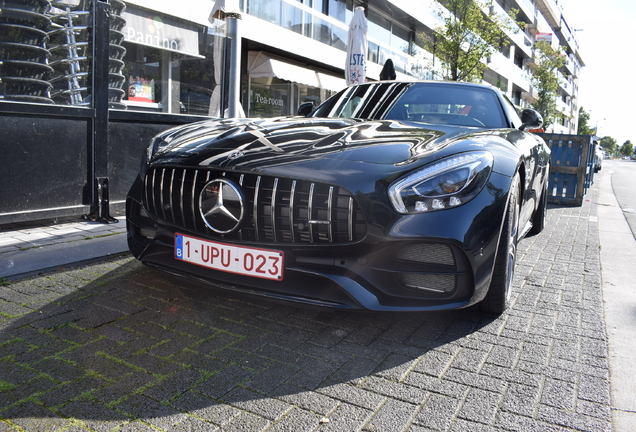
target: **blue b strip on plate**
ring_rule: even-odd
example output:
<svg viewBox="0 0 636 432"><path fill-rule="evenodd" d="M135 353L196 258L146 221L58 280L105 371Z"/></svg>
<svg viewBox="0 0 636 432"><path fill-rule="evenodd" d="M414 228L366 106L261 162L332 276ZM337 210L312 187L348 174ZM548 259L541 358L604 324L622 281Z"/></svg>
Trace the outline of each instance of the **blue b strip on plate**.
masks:
<svg viewBox="0 0 636 432"><path fill-rule="evenodd" d="M175 235L175 258L179 259L183 259L183 236L179 235Z"/></svg>

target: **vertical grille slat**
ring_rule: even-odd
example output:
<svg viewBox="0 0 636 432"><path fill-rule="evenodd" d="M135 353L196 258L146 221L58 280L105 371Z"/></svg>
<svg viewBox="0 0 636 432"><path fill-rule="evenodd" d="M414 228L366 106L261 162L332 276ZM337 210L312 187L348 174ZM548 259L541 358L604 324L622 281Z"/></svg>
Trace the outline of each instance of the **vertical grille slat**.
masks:
<svg viewBox="0 0 636 432"><path fill-rule="evenodd" d="M196 200L197 202L196 195L196 190L197 180L199 172L198 170L195 170L192 186L191 207L193 219L193 224L195 232L197 229L197 213L195 205Z"/></svg>
<svg viewBox="0 0 636 432"><path fill-rule="evenodd" d="M329 189L328 202L328 227L327 225L328 233L328 239L331 244L333 241L333 222L332 217L333 205L332 207L333 201L333 193L334 189L331 185Z"/></svg>
<svg viewBox="0 0 636 432"><path fill-rule="evenodd" d="M164 200L164 190L165 174L166 170L164 169L163 168L160 178L160 186L159 191L160 201L159 201L161 209L163 216L164 219L166 219L165 205Z"/></svg>
<svg viewBox="0 0 636 432"><path fill-rule="evenodd" d="M314 197L315 183L311 183L310 188L307 208L308 208L309 235L309 241L313 243L314 241L313 227L313 223L310 222L313 221L313 201Z"/></svg>
<svg viewBox="0 0 636 432"><path fill-rule="evenodd" d="M259 225L258 220L259 216L258 207L258 201L260 190L260 184L262 177L258 175L256 182L254 192L253 221L256 241L260 240L259 239Z"/></svg>
<svg viewBox="0 0 636 432"><path fill-rule="evenodd" d="M353 225L354 221L353 220L354 216L353 209L353 198L349 197L348 208L348 216L347 220L348 224L348 237L349 241L353 241Z"/></svg>
<svg viewBox="0 0 636 432"><path fill-rule="evenodd" d="M170 177L169 192L169 205L172 219L174 222L175 218L174 208L173 197L174 189L173 189L175 177L175 171L177 171L173 169Z"/></svg>
<svg viewBox="0 0 636 432"><path fill-rule="evenodd" d="M153 171L151 186L152 206L152 212L154 213L158 213L157 209L156 196L157 191L156 182L156 175L157 171Z"/></svg>
<svg viewBox="0 0 636 432"><path fill-rule="evenodd" d="M271 219L271 227L273 236L273 240L276 242L277 241L276 222L276 199L279 179L275 177L272 190L271 201L271 211L270 215Z"/></svg>
<svg viewBox="0 0 636 432"><path fill-rule="evenodd" d="M150 170L144 180L144 205L150 214L178 227L196 232L205 229L202 234L224 240L235 239L250 242L310 244L327 244L348 243L362 240L366 234L366 224L364 216L350 193L341 187L304 180L218 170L161 167ZM222 176L240 186L244 195L246 212L241 226L234 232L218 235L207 227L199 210L199 195L208 182Z"/></svg>
<svg viewBox="0 0 636 432"><path fill-rule="evenodd" d="M184 170L182 171L181 182L179 191L180 197L180 206L182 222L184 227L187 227L187 225L185 213L185 196L184 192L185 192L186 175L186 171Z"/></svg>
<svg viewBox="0 0 636 432"><path fill-rule="evenodd" d="M295 179L292 183L290 192L289 217L289 221L291 241L293 244L295 241L295 227L294 216L295 200L294 202L297 182Z"/></svg>

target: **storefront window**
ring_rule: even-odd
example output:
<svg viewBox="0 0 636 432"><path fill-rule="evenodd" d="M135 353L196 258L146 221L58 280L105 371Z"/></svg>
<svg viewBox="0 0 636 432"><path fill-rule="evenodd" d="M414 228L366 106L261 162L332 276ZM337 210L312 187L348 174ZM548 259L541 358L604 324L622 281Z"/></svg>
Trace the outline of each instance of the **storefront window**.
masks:
<svg viewBox="0 0 636 432"><path fill-rule="evenodd" d="M154 12L134 8L126 11L123 16L126 20L126 25L123 29L125 40L122 44L126 50L125 66L122 72L125 78L123 103L127 109L178 114L207 115L219 115L221 95L213 101L214 89L220 86L222 80L223 56L225 41L222 35L224 22L219 20L207 30L203 27Z"/></svg>
<svg viewBox="0 0 636 432"><path fill-rule="evenodd" d="M248 117L259 117L266 118L289 115L291 108L291 98L293 90L293 83L286 82L277 79L261 78L256 79L252 79L249 91L249 98Z"/></svg>
<svg viewBox="0 0 636 432"><path fill-rule="evenodd" d="M99 22L103 31L108 32L108 72L108 109L146 111L179 114L208 115L220 112L223 96L221 92L224 65L225 21L217 20L211 25L196 23L172 16L175 7L171 6L170 12L160 13L118 0L109 0L109 18ZM0 15L0 100L85 107L93 107L92 71L93 55L93 1L72 2L18 1Z"/></svg>
<svg viewBox="0 0 636 432"><path fill-rule="evenodd" d="M249 100L249 104L246 113L248 117L255 117L268 118L280 116L296 115L299 106L304 103L311 102L316 106L322 103L329 97L337 92L324 89L287 81L276 78L251 78L249 88L244 89L243 100Z"/></svg>

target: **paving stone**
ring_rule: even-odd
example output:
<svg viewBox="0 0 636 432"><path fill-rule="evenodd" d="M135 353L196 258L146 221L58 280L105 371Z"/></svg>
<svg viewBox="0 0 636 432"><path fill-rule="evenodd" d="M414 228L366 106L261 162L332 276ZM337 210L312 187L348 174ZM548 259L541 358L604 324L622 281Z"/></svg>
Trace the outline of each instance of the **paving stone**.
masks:
<svg viewBox="0 0 636 432"><path fill-rule="evenodd" d="M55 387L57 384L46 377L37 377L21 385L13 387L7 390L0 392L0 410L8 407L11 405L29 398L45 393Z"/></svg>
<svg viewBox="0 0 636 432"><path fill-rule="evenodd" d="M193 391L189 391L168 402L170 405L183 412L187 412L195 416L205 420L215 425L223 427L241 414L240 410L231 406L220 403L216 400L211 399Z"/></svg>
<svg viewBox="0 0 636 432"><path fill-rule="evenodd" d="M469 372L459 369L451 368L446 371L443 377L444 380L449 380L472 388L486 390L498 393L504 393L507 383L497 378L486 375Z"/></svg>
<svg viewBox="0 0 636 432"><path fill-rule="evenodd" d="M462 401L458 399L436 394L431 394L414 420L414 424L439 431L443 431L448 429L460 406Z"/></svg>
<svg viewBox="0 0 636 432"><path fill-rule="evenodd" d="M5 358L22 354L29 351L33 348L22 341L18 340L13 340L5 343L0 346L0 358Z"/></svg>
<svg viewBox="0 0 636 432"><path fill-rule="evenodd" d="M399 383L375 376L371 376L361 384L361 388L365 389L384 396L418 405L422 403L428 396L430 392L403 383Z"/></svg>
<svg viewBox="0 0 636 432"><path fill-rule="evenodd" d="M100 355L96 355L89 360L84 366L89 370L93 371L107 379L114 380L120 379L120 378L136 371L133 367L121 362Z"/></svg>
<svg viewBox="0 0 636 432"><path fill-rule="evenodd" d="M194 390L212 398L217 398L228 392L239 385L244 381L250 378L254 373L245 369L233 365L232 364L209 378L194 388Z"/></svg>
<svg viewBox="0 0 636 432"><path fill-rule="evenodd" d="M247 411L272 421L280 419L286 412L290 410L292 406L282 401L267 398L260 394L243 388L236 388L222 396L221 400L230 405L234 406L240 410Z"/></svg>
<svg viewBox="0 0 636 432"><path fill-rule="evenodd" d="M460 369L471 372L478 372L483 365L488 355L488 353L481 350L472 349L468 348L464 348L458 352L453 360L452 365L453 368Z"/></svg>
<svg viewBox="0 0 636 432"><path fill-rule="evenodd" d="M270 392L299 371L299 368L285 364L274 363L251 377L250 379L243 384L247 388L254 390L261 393L268 393Z"/></svg>
<svg viewBox="0 0 636 432"><path fill-rule="evenodd" d="M59 411L67 417L80 420L91 430L99 432L107 432L130 421L130 418L112 409L110 409L94 401L86 399L76 401L72 402L60 408Z"/></svg>
<svg viewBox="0 0 636 432"><path fill-rule="evenodd" d="M330 376L339 368L339 366L319 359L316 359L305 364L303 368L293 376L289 378L287 382L304 388L313 390L320 386Z"/></svg>
<svg viewBox="0 0 636 432"><path fill-rule="evenodd" d="M175 409L160 403L143 395L135 394L115 406L119 410L134 418L139 419L157 428L164 430L169 429L175 425L185 420L187 415Z"/></svg>
<svg viewBox="0 0 636 432"><path fill-rule="evenodd" d="M143 394L159 401L165 401L188 390L196 385L199 381L203 380L204 376L202 373L191 369L183 369L178 371L164 380L159 381L155 383L150 387L144 390Z"/></svg>
<svg viewBox="0 0 636 432"><path fill-rule="evenodd" d="M356 406L347 404L345 404L340 406L328 416L329 422L320 427L321 432L325 431L332 432L353 431L360 430L369 420L373 413L373 411Z"/></svg>
<svg viewBox="0 0 636 432"><path fill-rule="evenodd" d="M224 432L261 432L267 430L271 425L270 421L249 413L241 412L238 416L231 420L223 429Z"/></svg>
<svg viewBox="0 0 636 432"><path fill-rule="evenodd" d="M612 425L610 421L604 420L597 418L579 414L569 410L563 410L553 407L544 405L540 405L538 410L537 419L549 424L553 424L567 428L574 429L579 431L594 432L608 432L612 430Z"/></svg>
<svg viewBox="0 0 636 432"><path fill-rule="evenodd" d="M505 411L524 416L531 417L533 416L540 394L540 390L538 387L526 386L521 384L511 383L506 390L501 407Z"/></svg>
<svg viewBox="0 0 636 432"><path fill-rule="evenodd" d="M30 364L30 367L37 371L50 377L55 381L61 383L75 380L85 375L86 371L57 358L48 358L39 362Z"/></svg>
<svg viewBox="0 0 636 432"><path fill-rule="evenodd" d="M142 353L126 358L125 361L140 368L150 374L163 375L171 374L183 368L183 366L151 355L146 353Z"/></svg>
<svg viewBox="0 0 636 432"><path fill-rule="evenodd" d="M360 388L342 383L328 382L317 390L317 391L326 396L354 405L371 410L377 409L385 399L384 397Z"/></svg>
<svg viewBox="0 0 636 432"><path fill-rule="evenodd" d="M68 420L58 417L55 413L44 408L31 401L27 401L0 413L0 418L5 418L10 420L14 424L26 431L53 431L62 430L69 426ZM16 430L12 428L11 430Z"/></svg>
<svg viewBox="0 0 636 432"><path fill-rule="evenodd" d="M298 408L294 408L279 421L273 425L269 432L313 432L320 423L321 417L315 413Z"/></svg>
<svg viewBox="0 0 636 432"><path fill-rule="evenodd" d="M198 418L191 416L187 416L184 420L174 425L168 429L166 429L166 432L213 432L221 430L214 425L208 422L202 420Z"/></svg>
<svg viewBox="0 0 636 432"><path fill-rule="evenodd" d="M86 376L70 383L60 385L43 394L38 396L38 400L48 407L52 407L68 403L72 400L78 398L84 394L99 388L107 384L104 380L94 377Z"/></svg>
<svg viewBox="0 0 636 432"><path fill-rule="evenodd" d="M334 399L319 393L308 391L300 387L288 384L284 384L271 391L268 396L276 398L285 402L291 405L297 406L320 414L324 416L331 412L337 407L339 406L340 402Z"/></svg>
<svg viewBox="0 0 636 432"><path fill-rule="evenodd" d="M545 381L540 402L543 404L553 407L566 410L572 410L575 408L576 394L576 389L573 383L566 382L552 379L549 379Z"/></svg>
<svg viewBox="0 0 636 432"><path fill-rule="evenodd" d="M125 398L131 394L139 392L143 388L157 382L158 378L144 372L137 371L118 380L108 383L92 393L91 397L105 404L109 404L118 400Z"/></svg>
<svg viewBox="0 0 636 432"><path fill-rule="evenodd" d="M353 357L355 358L352 358L331 375L330 379L338 382L347 383L354 385L361 383L378 365L378 361L366 358Z"/></svg>

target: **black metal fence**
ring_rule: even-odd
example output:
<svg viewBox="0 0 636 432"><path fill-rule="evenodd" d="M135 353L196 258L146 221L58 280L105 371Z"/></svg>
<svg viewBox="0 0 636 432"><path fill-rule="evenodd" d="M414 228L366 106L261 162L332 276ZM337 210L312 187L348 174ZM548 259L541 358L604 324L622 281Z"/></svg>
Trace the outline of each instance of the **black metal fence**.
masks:
<svg viewBox="0 0 636 432"><path fill-rule="evenodd" d="M170 127L203 119L199 116L113 110L113 102L122 92L113 92L113 63L111 53L113 49L112 31L115 14L111 16L111 6L119 7L102 0L87 0L90 8L87 25L90 29L88 43L81 49L88 64L75 71L89 90L84 107L46 103L46 97L30 94L29 98L15 92L23 87L9 87L10 79L3 79L4 87L0 99L0 152L2 163L0 171L0 224L76 215L86 215L95 220L110 221L115 213L124 211L126 194L138 171L141 154L153 135ZM15 26L3 9L0 22ZM41 80L44 84L48 96L55 91L54 85ZM2 45L4 60L9 54L10 43Z"/></svg>

